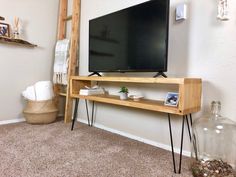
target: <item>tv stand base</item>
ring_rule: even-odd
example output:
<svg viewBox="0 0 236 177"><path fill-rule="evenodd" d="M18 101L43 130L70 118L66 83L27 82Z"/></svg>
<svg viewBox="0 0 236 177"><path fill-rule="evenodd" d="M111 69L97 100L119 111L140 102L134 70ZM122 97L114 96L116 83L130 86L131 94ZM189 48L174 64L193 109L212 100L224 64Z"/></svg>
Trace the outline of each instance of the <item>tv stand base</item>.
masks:
<svg viewBox="0 0 236 177"><path fill-rule="evenodd" d="M98 72L94 72L90 74L89 73L88 77L95 75L96 75L100 77L102 77L102 75Z"/></svg>
<svg viewBox="0 0 236 177"><path fill-rule="evenodd" d="M79 99L85 99L87 116L89 126L93 126L95 116L94 111L94 103L98 102L103 103L141 109L159 112L167 113L168 117L170 138L171 147L173 163L173 168L175 173L181 173L182 158L184 134L185 122L186 120L188 131L189 137L193 142L193 148L195 154L197 148L195 138L191 134L192 117L191 114L200 110L201 104L202 83L201 79L193 78L164 78L166 79L161 78L121 77L93 77L75 76L71 76L70 87L71 91L70 94L71 98L76 98L73 117L72 121L71 130L73 130L77 115ZM155 85L162 84L167 87L165 88L169 90L168 84L173 84L178 86L179 99L179 103L177 107L167 106L163 104L165 102L162 100L142 99L138 101L134 101L130 99L126 100L120 100L119 96L106 94L102 95L80 95L80 89L83 89L85 85L91 86L93 82L105 82L111 84L120 83L133 83L139 84L136 86L142 86L142 84L151 84ZM178 166L176 162L177 160L175 156L173 138L171 120L171 115L173 114L183 116L182 123L180 150L180 154ZM92 101L92 107L90 115L89 112L87 101Z"/></svg>
<svg viewBox="0 0 236 177"><path fill-rule="evenodd" d="M162 72L158 72L157 74L153 76L155 78L161 76L165 78L167 78L167 75L166 74Z"/></svg>

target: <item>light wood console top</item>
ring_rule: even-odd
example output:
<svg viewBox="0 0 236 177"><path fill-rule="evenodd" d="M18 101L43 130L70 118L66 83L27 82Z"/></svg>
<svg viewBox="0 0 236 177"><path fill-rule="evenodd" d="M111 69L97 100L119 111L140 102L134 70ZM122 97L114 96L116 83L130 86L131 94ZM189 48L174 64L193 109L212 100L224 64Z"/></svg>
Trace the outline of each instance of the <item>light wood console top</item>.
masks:
<svg viewBox="0 0 236 177"><path fill-rule="evenodd" d="M164 84L181 84L193 82L196 83L201 83L201 79L199 78L159 78L141 77L106 77L90 76L92 77L84 76L71 76L72 81L73 80L90 81L94 81L111 82L121 82L138 83L153 83L159 84L157 83Z"/></svg>

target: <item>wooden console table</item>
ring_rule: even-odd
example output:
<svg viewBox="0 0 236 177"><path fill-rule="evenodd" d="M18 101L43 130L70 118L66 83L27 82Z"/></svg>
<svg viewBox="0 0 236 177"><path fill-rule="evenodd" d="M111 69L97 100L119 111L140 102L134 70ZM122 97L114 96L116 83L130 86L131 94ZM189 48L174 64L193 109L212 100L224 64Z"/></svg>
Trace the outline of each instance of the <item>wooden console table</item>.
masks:
<svg viewBox="0 0 236 177"><path fill-rule="evenodd" d="M171 120L170 116L171 114L183 116L181 137L180 160L178 173L181 173L182 151L183 145L184 125L185 119L187 124L190 139L191 141L191 132L190 123L192 126L192 116L191 114L199 111L201 107L202 81L198 78L151 78L129 77L98 77L94 76L90 77L82 76L72 76L70 80L70 96L76 99L74 112L71 130L73 130L77 114L79 99L85 99L87 113L88 123L89 127L93 125L94 106L94 102L98 102L111 104L142 109L159 112L167 113L168 117L169 125L170 137L172 153L174 171L176 174L176 168L174 150L172 134ZM119 82L124 84L125 83L148 84L176 85L178 88L179 98L179 102L177 107L167 106L164 105L164 100L158 100L142 99L139 101L134 101L130 99L126 100L120 100L119 96L111 95L91 95L89 96L79 95L79 91L86 86L90 86L95 83L99 83L104 82L115 83ZM92 114L91 123L89 118L87 100L92 101Z"/></svg>

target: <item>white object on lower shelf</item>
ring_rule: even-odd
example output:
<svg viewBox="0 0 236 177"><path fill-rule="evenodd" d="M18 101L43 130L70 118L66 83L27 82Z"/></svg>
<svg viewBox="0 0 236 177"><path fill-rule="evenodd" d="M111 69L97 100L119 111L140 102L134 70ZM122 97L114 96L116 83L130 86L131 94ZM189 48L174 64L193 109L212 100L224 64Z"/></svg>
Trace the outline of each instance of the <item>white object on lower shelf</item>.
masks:
<svg viewBox="0 0 236 177"><path fill-rule="evenodd" d="M104 90L105 89L99 88L95 89L80 89L80 93L78 94L83 95L93 95L104 94L105 93Z"/></svg>
<svg viewBox="0 0 236 177"><path fill-rule="evenodd" d="M143 96L141 95L129 95L129 98L133 99L135 101L140 101L141 98L142 100Z"/></svg>

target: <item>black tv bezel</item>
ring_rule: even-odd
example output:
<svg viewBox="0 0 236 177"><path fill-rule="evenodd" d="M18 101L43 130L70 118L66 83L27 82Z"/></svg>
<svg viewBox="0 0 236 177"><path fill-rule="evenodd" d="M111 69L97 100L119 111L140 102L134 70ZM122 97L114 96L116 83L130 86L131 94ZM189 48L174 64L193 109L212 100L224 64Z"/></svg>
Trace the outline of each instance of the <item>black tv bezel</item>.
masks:
<svg viewBox="0 0 236 177"><path fill-rule="evenodd" d="M163 72L167 72L168 59L168 55L169 39L169 24L170 0L166 0L167 2L166 21L166 54L165 61L163 69L145 69L139 70L141 69L136 69L118 70L108 70L110 69L102 70L91 70L90 67L90 51L89 53L90 45L90 35L89 38L89 46L88 44L89 59L88 63L89 67L89 72L94 72L94 73L98 72L107 73L111 72L110 73L114 72L118 73L133 72L157 72L161 73ZM136 5L119 10L111 13L94 18L89 20L89 35L90 33L90 25L91 21L107 16L112 14L115 13L131 8L142 5L146 3L148 3L152 1L158 1L156 0L150 0L142 3L140 3Z"/></svg>

